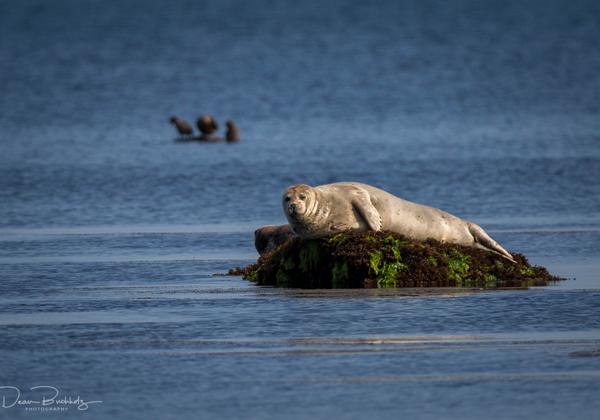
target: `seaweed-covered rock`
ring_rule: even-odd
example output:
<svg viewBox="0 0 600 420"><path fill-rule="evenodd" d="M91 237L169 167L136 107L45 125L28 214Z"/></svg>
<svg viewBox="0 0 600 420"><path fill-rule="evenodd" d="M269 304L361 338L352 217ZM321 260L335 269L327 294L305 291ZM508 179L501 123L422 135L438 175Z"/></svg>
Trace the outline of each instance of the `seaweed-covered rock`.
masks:
<svg viewBox="0 0 600 420"><path fill-rule="evenodd" d="M549 274L545 267L531 266L523 255L513 254L517 264L513 263L494 253L479 249L429 240L424 242L411 240L394 232L346 232L315 240L306 240L295 236L273 251L260 257L256 263L245 268L238 268L228 271L232 275L240 275L261 285L304 288L366 288L415 287L450 287L495 288L541 286L561 279Z"/></svg>

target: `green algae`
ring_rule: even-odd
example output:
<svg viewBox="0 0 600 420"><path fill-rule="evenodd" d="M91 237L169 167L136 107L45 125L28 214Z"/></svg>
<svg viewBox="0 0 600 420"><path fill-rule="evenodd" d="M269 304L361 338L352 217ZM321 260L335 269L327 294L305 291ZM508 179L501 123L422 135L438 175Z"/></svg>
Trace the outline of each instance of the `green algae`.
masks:
<svg viewBox="0 0 600 420"><path fill-rule="evenodd" d="M431 256L429 256L428 258L427 256L427 261L431 266L436 267L438 266L438 261L435 257Z"/></svg>
<svg viewBox="0 0 600 420"><path fill-rule="evenodd" d="M379 244L383 247L374 251L370 254L369 263L370 273L379 288L397 287L396 281L399 271L406 269L407 265L402 263L400 250L401 242L398 238L388 235ZM376 239L371 237L368 242L377 243Z"/></svg>
<svg viewBox="0 0 600 420"><path fill-rule="evenodd" d="M455 249L451 249L448 255L447 265L448 267L448 277L450 280L455 282L457 287L463 287L468 285L471 283L469 277L470 260L468 256Z"/></svg>
<svg viewBox="0 0 600 420"><path fill-rule="evenodd" d="M327 239L328 243L334 245L340 245L344 243L347 239L347 236L343 233L336 233L338 234L334 234Z"/></svg>
<svg viewBox="0 0 600 420"><path fill-rule="evenodd" d="M497 278L492 274L487 273L483 275L485 283L484 282L485 286L484 287L488 289L496 288L497 286Z"/></svg>
<svg viewBox="0 0 600 420"><path fill-rule="evenodd" d="M257 263L244 268L230 270L230 274L239 275L258 284L282 287L317 288L355 288L372 287L379 288L402 287L453 287L486 288L525 287L545 285L560 279L549 274L545 268L530 265L523 255L513 254L517 262L513 263L493 253L480 249L451 244L444 244L431 240L423 242L414 241L393 232L369 232L365 233L347 232L316 240L306 240L296 237L292 238L273 251L260 257Z"/></svg>
<svg viewBox="0 0 600 420"><path fill-rule="evenodd" d="M318 242L315 240L308 240L305 244L301 249L299 255L299 268L304 272L310 272L315 270L319 265L320 255L321 249Z"/></svg>
<svg viewBox="0 0 600 420"><path fill-rule="evenodd" d="M534 268L532 267L521 267L520 270L520 272L522 275L530 277L535 276L536 272Z"/></svg>
<svg viewBox="0 0 600 420"><path fill-rule="evenodd" d="M349 283L349 278L348 265L347 261L336 261L333 265L331 272L332 272L332 288L346 288Z"/></svg>

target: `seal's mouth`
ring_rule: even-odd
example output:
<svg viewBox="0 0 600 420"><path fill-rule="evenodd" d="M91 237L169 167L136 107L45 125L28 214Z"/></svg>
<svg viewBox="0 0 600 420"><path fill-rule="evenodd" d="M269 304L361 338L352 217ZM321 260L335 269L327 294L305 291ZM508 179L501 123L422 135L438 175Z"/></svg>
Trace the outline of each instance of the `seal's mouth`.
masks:
<svg viewBox="0 0 600 420"><path fill-rule="evenodd" d="M289 209L287 214L289 219L292 220L297 223L301 223L306 218L306 214L304 210L305 209Z"/></svg>
<svg viewBox="0 0 600 420"><path fill-rule="evenodd" d="M297 217L303 214L304 212L303 206L300 206L302 205L295 203L293 203L288 205L287 210L288 214L292 217Z"/></svg>

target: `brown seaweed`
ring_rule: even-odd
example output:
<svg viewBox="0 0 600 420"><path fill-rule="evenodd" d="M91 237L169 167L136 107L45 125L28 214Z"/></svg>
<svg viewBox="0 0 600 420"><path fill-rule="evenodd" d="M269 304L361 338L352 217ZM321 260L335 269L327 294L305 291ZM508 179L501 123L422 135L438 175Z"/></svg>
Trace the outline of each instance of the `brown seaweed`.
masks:
<svg viewBox="0 0 600 420"><path fill-rule="evenodd" d="M229 275L239 275L260 285L301 288L404 288L443 287L484 288L489 289L540 286L544 286L562 279L552 275L543 267L530 265L525 256L513 252L516 263L511 262L494 253L480 249L430 240L424 242L411 240L397 233L385 232L346 232L319 239L308 240L297 237L292 238L274 250L260 257L256 263L244 268L236 268L229 271Z"/></svg>

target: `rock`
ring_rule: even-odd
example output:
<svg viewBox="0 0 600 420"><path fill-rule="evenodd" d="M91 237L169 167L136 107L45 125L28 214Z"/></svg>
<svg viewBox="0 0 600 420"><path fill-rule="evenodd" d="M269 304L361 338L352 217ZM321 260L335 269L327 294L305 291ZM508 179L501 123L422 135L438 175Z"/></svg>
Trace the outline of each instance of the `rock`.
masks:
<svg viewBox="0 0 600 420"><path fill-rule="evenodd" d="M513 254L517 263L510 262L496 254L480 249L458 245L441 243L433 240L423 242L411 240L399 234L385 232L343 232L325 238L309 240L293 237L274 250L261 256L256 263L244 268L237 268L229 271L229 275L239 275L260 285L302 288L381 288L404 287L457 287L493 289L497 288L543 286L562 279L552 275L543 267L531 266L522 254Z"/></svg>
<svg viewBox="0 0 600 420"><path fill-rule="evenodd" d="M293 231L289 225L267 225L255 230L255 247L257 251L261 256L265 254L273 251L295 235Z"/></svg>

